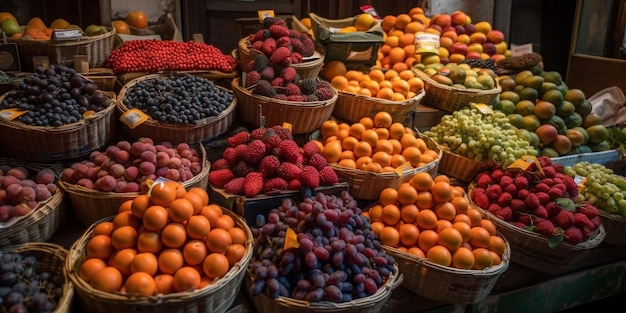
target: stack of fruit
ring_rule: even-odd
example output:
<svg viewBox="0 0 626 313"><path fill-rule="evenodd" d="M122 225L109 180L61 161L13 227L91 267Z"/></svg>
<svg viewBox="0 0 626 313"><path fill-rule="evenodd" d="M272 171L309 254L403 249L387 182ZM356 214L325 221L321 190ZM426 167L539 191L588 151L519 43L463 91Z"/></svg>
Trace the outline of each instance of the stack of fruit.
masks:
<svg viewBox="0 0 626 313"><path fill-rule="evenodd" d="M578 200L578 186L572 177L564 173L564 167L544 155L533 161L524 161L522 167L494 168L478 174L470 189L470 198L474 206L496 223L507 238L511 241L513 261L523 265L547 272L558 272L596 246L604 239L605 233L597 207L588 202ZM536 258L539 254L543 258Z"/></svg>
<svg viewBox="0 0 626 313"><path fill-rule="evenodd" d="M94 224L74 243L65 264L84 309L91 311L97 307L113 311L133 309L161 312L155 308L169 312L195 311L198 307L215 309L218 305L229 306L235 298L231 295L238 292L245 270L252 255L252 244L250 230L240 217L211 202L205 189L198 187L187 189L180 183L166 180L154 182L149 193L139 195L122 203L117 214ZM149 300L152 296L163 297L162 301Z"/></svg>
<svg viewBox="0 0 626 313"><path fill-rule="evenodd" d="M14 223L14 219L29 215L37 208L40 203L46 201L52 197L57 191L56 178L56 174L49 168L42 168L37 170L33 173L23 166L19 165L5 164L0 165L0 193L4 194L0 202L0 222L5 226L9 226L8 222Z"/></svg>
<svg viewBox="0 0 626 313"><path fill-rule="evenodd" d="M513 76L501 76L497 78L502 89L498 102L493 107L500 110L507 115L511 124L518 128L518 136L525 139L543 155L554 157L573 155L584 153L606 151L612 148L608 141L609 133L607 129L601 122L599 115L592 112L592 105L582 90L568 87L562 79L560 73L553 71L544 71L541 67L536 67L531 70L524 70Z"/></svg>
<svg viewBox="0 0 626 313"><path fill-rule="evenodd" d="M493 286L493 283L508 266L509 248L506 239L497 233L495 224L483 218L478 210L470 206L464 188L451 185L449 176L443 175L434 176L425 172L415 174L408 182L400 184L397 188L386 188L379 193L378 201L362 214L368 217L372 225L372 231L379 237L381 242L396 259L402 259L400 269L406 275L403 285L422 297L453 303L475 303L485 298ZM481 281L471 279L472 275L479 270L483 276ZM464 285L463 292L457 292L462 281ZM446 282L453 282L457 288L451 288ZM453 270L440 271L442 266ZM451 275L455 277L442 277Z"/></svg>

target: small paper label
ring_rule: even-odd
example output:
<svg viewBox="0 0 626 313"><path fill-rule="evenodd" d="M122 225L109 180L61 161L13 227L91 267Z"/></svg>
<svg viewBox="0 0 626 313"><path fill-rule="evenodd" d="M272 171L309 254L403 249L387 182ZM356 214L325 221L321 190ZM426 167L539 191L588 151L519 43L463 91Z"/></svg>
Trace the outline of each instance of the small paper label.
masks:
<svg viewBox="0 0 626 313"><path fill-rule="evenodd" d="M54 31L53 29L53 34L52 38L55 39L59 40L66 39L71 39L82 38L83 36L80 31L81 30L75 29L69 29L63 30L55 29Z"/></svg>
<svg viewBox="0 0 626 313"><path fill-rule="evenodd" d="M438 54L440 45L440 39L438 35L429 33L419 32L415 34L415 43L416 53L433 53Z"/></svg>
<svg viewBox="0 0 626 313"><path fill-rule="evenodd" d="M139 125L143 123L148 119L148 115L145 114L145 113L138 109L131 109L126 112L120 116L120 121L130 128L133 129Z"/></svg>
<svg viewBox="0 0 626 313"><path fill-rule="evenodd" d="M5 120L11 121L24 114L29 111L14 108L10 108L8 109L0 110L0 118L4 119Z"/></svg>
<svg viewBox="0 0 626 313"><path fill-rule="evenodd" d="M472 106L478 109L482 114L489 115L493 115L494 113L491 107L483 103L472 103Z"/></svg>
<svg viewBox="0 0 626 313"><path fill-rule="evenodd" d="M521 159L518 159L508 166L509 169L514 169L525 170L529 167L531 163Z"/></svg>
<svg viewBox="0 0 626 313"><path fill-rule="evenodd" d="M295 248L299 248L299 243L297 240L297 235L293 229L288 227L286 233L285 238L284 249L285 251L289 249Z"/></svg>
<svg viewBox="0 0 626 313"><path fill-rule="evenodd" d="M527 54L529 54L533 52L532 48L532 44L528 43L530 44L516 45L512 45L511 50L512 56L521 56Z"/></svg>
<svg viewBox="0 0 626 313"><path fill-rule="evenodd" d="M268 17L274 17L275 15L274 10L262 10L258 11L258 13L259 22L262 23L263 23L263 20Z"/></svg>
<svg viewBox="0 0 626 313"><path fill-rule="evenodd" d="M396 168L396 173L400 176L402 176L404 171L406 171L412 169L410 162L406 161L408 162L405 162Z"/></svg>
<svg viewBox="0 0 626 313"><path fill-rule="evenodd" d="M282 127L290 131L291 133L292 131L292 125L291 123L283 122L282 125Z"/></svg>
<svg viewBox="0 0 626 313"><path fill-rule="evenodd" d="M377 19L381 19L380 15L378 15L378 14L373 6L369 5L364 5L360 7L360 8L362 12L367 13L371 15L375 18Z"/></svg>
<svg viewBox="0 0 626 313"><path fill-rule="evenodd" d="M332 33L336 33L341 32L339 31L343 28L332 27L328 27L329 31Z"/></svg>

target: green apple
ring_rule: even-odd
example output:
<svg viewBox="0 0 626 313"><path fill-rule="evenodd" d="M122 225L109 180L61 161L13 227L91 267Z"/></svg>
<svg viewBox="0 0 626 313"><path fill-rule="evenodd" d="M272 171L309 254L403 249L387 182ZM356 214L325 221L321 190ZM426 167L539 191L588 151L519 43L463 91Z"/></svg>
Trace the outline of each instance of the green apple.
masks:
<svg viewBox="0 0 626 313"><path fill-rule="evenodd" d="M93 25L89 25L85 30L85 34L88 36L95 36L103 34L109 31L107 29L105 26L96 25L92 24Z"/></svg>
<svg viewBox="0 0 626 313"><path fill-rule="evenodd" d="M17 22L11 19L5 19L7 20L3 21L0 27L8 36L12 36L14 34L22 32L21 28Z"/></svg>

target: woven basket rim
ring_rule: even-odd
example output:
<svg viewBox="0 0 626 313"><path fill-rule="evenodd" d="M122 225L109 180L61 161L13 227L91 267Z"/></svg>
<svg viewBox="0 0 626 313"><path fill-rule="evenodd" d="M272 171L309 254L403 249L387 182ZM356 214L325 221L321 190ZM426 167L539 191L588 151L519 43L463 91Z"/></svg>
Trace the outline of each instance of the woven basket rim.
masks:
<svg viewBox="0 0 626 313"><path fill-rule="evenodd" d="M471 206L477 209L482 215L495 222L497 226L502 228L509 232L530 238L534 241L541 243L536 245L539 248L545 247L549 249L554 249L549 247L549 239L547 236L531 231L515 226L510 223L506 222L490 212L480 207L472 201L471 197L468 197ZM571 251L580 250L588 250L597 247L603 240L606 235L606 233L603 225L601 224L591 237L587 240L575 245L570 244L564 241L560 243L557 247L562 247ZM468 194L471 194L471 190L475 187L476 183L472 182L468 187Z"/></svg>
<svg viewBox="0 0 626 313"><path fill-rule="evenodd" d="M226 275L220 278L213 283L202 288L191 291L152 296L138 296L126 295L118 293L108 293L96 289L79 277L78 265L84 260L86 244L92 233L96 225L102 222L114 220L115 216L109 216L98 221L85 230L79 239L74 242L68 251L68 256L65 263L65 268L68 274L70 280L78 291L85 292L103 301L120 302L126 305L158 305L165 302L175 302L197 301L215 294L221 290L223 286L235 281L235 279L239 274L247 269L247 265L252 258L253 250L253 242L251 230L241 217L227 208L223 208L224 213L232 217L239 226L243 229L247 236L245 244L246 252L240 261L230 268Z"/></svg>
<svg viewBox="0 0 626 313"><path fill-rule="evenodd" d="M110 91L98 90L101 92L109 99L109 105L101 111L96 112L92 115L86 118L81 119L75 123L62 125L57 127L51 126L35 126L27 125L15 120L11 120L11 121L0 118L0 125L3 125L20 130L38 132L62 132L73 131L92 121L103 117L109 115L110 111L115 109L116 105L116 94ZM0 95L0 102L9 94L17 91L13 90Z"/></svg>
<svg viewBox="0 0 626 313"><path fill-rule="evenodd" d="M369 101L374 101L382 104L389 105L411 105L417 101L421 101L426 93L423 88L417 95L409 99L404 100L400 101L395 101L384 99L363 95L350 92L342 91L339 90L337 91L340 96L349 96L353 97L357 99L363 99Z"/></svg>
<svg viewBox="0 0 626 313"><path fill-rule="evenodd" d="M258 100L260 102L281 104L282 105L290 106L307 107L307 108L314 107L324 107L333 103L337 100L338 96L338 92L334 89L332 89L334 94L332 98L327 100L320 101L304 102L299 102L283 100L268 97L254 94L248 88L244 88L240 83L241 79L237 77L232 80L231 84L232 88L237 89L237 91L247 95L248 96Z"/></svg>
<svg viewBox="0 0 626 313"><path fill-rule="evenodd" d="M476 95L492 95L501 93L502 90L500 85L496 82L495 87L489 90L473 89L474 88L463 89L451 86L445 85L435 81L429 76L425 73L415 67L410 68L414 73L414 74L420 78L427 84L445 91L453 91L457 93L471 94Z"/></svg>
<svg viewBox="0 0 626 313"><path fill-rule="evenodd" d="M599 209L598 212L599 215L604 218L617 222L622 223L626 223L626 216L622 216L618 214L614 213L610 213L605 211L601 209Z"/></svg>
<svg viewBox="0 0 626 313"><path fill-rule="evenodd" d="M123 103L123 101L128 90L138 83L143 81L172 76L194 76L188 73L174 72L165 72L163 73L157 73L141 76L133 79L126 83L120 90L117 96L116 106L120 110L120 114L123 114L130 109ZM237 98L233 95L233 99L227 108L215 116L206 117L200 120L195 124L181 124L166 122L161 122L153 119L153 118L149 116L145 123L153 123L162 126L166 126L185 128L193 128L202 127L219 121L230 114L235 109L237 102ZM214 86L221 90L231 93L234 93L232 91L219 85ZM212 81L205 78L199 77L210 82Z"/></svg>

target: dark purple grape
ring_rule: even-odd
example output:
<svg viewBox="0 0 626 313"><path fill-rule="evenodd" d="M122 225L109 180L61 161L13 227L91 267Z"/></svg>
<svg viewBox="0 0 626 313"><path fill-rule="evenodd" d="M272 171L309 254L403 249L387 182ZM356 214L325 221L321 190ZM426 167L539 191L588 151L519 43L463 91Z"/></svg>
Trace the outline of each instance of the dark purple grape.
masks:
<svg viewBox="0 0 626 313"><path fill-rule="evenodd" d="M24 298L22 294L18 292L13 291L8 294L8 295L4 297L3 304L6 308L10 308L15 305L23 303Z"/></svg>
<svg viewBox="0 0 626 313"><path fill-rule="evenodd" d="M271 248L273 247L266 247L260 255L261 258L266 259L271 259L274 255L275 250Z"/></svg>
<svg viewBox="0 0 626 313"><path fill-rule="evenodd" d="M310 281L312 285L312 288L324 288L326 284L323 274L319 269L318 269L311 271Z"/></svg>
<svg viewBox="0 0 626 313"><path fill-rule="evenodd" d="M332 257L332 262L334 266L340 266L344 261L344 257L345 255L343 251L339 252L335 252Z"/></svg>
<svg viewBox="0 0 626 313"><path fill-rule="evenodd" d="M301 251L308 252L312 251L314 246L313 242L310 238L306 237L302 237L304 238L299 239L299 242Z"/></svg>
<svg viewBox="0 0 626 313"><path fill-rule="evenodd" d="M280 221L279 216L277 213L273 212L268 214L268 221L271 223L275 224L279 222Z"/></svg>
<svg viewBox="0 0 626 313"><path fill-rule="evenodd" d="M285 276L291 273L292 271L295 267L295 263L282 263L279 268L279 273L277 273L281 276Z"/></svg>
<svg viewBox="0 0 626 313"><path fill-rule="evenodd" d="M267 267L265 266L259 266L254 272L256 279L265 279L267 276Z"/></svg>
<svg viewBox="0 0 626 313"><path fill-rule="evenodd" d="M326 206L328 201L328 196L323 193L317 193L315 196L315 200L319 202L321 205Z"/></svg>
<svg viewBox="0 0 626 313"><path fill-rule="evenodd" d="M307 280L299 280L297 283L296 287L298 290L302 290L307 291L310 289L311 285L311 283Z"/></svg>
<svg viewBox="0 0 626 313"><path fill-rule="evenodd" d="M364 283L366 277L363 273L359 273L359 274L354 275L352 279L353 283L357 284Z"/></svg>
<svg viewBox="0 0 626 313"><path fill-rule="evenodd" d="M297 290L293 292L292 297L293 298L297 300L305 300L309 292L308 290Z"/></svg>
<svg viewBox="0 0 626 313"><path fill-rule="evenodd" d="M375 250L371 248L367 247L363 250L363 254L367 257L370 258L374 258L377 254L376 250Z"/></svg>
<svg viewBox="0 0 626 313"><path fill-rule="evenodd" d="M343 282L347 280L347 276L346 272L342 271L343 270L340 270L330 273L327 283L331 285L337 285L341 282Z"/></svg>
<svg viewBox="0 0 626 313"><path fill-rule="evenodd" d="M319 261L326 261L329 259L330 255L330 254L329 250L323 247L319 246L317 247L315 247L313 251L317 257Z"/></svg>
<svg viewBox="0 0 626 313"><path fill-rule="evenodd" d="M322 288L318 288L309 292L306 297L306 300L312 302L322 301L324 294L324 289Z"/></svg>
<svg viewBox="0 0 626 313"><path fill-rule="evenodd" d="M11 292L12 288L8 286L3 286L1 287L0 288L0 298L3 298Z"/></svg>
<svg viewBox="0 0 626 313"><path fill-rule="evenodd" d="M350 261L354 261L356 259L358 252L358 251L355 245L351 244L347 244L345 249L346 259Z"/></svg>
<svg viewBox="0 0 626 313"><path fill-rule="evenodd" d="M266 288L268 291L270 295L277 295L273 297L274 299L278 295L278 291L280 287L280 283L275 279L270 279L266 281Z"/></svg>
<svg viewBox="0 0 626 313"><path fill-rule="evenodd" d="M303 220L306 216L307 212L305 212L301 210L296 214L296 217L295 217L298 221L299 222Z"/></svg>
<svg viewBox="0 0 626 313"><path fill-rule="evenodd" d="M327 220L331 222L336 222L339 218L339 213L333 209L328 209L323 212L323 213Z"/></svg>
<svg viewBox="0 0 626 313"><path fill-rule="evenodd" d="M278 268L273 264L272 264L267 267L267 278L276 278L278 275Z"/></svg>
<svg viewBox="0 0 626 313"><path fill-rule="evenodd" d="M374 263L378 266L384 266L388 264L388 260L385 257L381 256L377 256L373 258Z"/></svg>
<svg viewBox="0 0 626 313"><path fill-rule="evenodd" d="M23 282L18 282L12 286L12 291L17 292L23 295L26 295L28 290L28 286Z"/></svg>
<svg viewBox="0 0 626 313"><path fill-rule="evenodd" d="M259 213L256 217L255 221L255 225L260 228L261 227L266 224L266 219L264 215L260 214Z"/></svg>
<svg viewBox="0 0 626 313"><path fill-rule="evenodd" d="M250 294L255 296L261 294L265 287L266 281L262 279L258 280L256 280L250 289Z"/></svg>
<svg viewBox="0 0 626 313"><path fill-rule="evenodd" d="M13 272L5 272L1 274L0 275L0 286L12 286L17 282L18 278L17 274Z"/></svg>
<svg viewBox="0 0 626 313"><path fill-rule="evenodd" d="M384 277L389 277L389 276L391 272L387 267L379 267L378 270L381 276Z"/></svg>
<svg viewBox="0 0 626 313"><path fill-rule="evenodd" d="M359 282L361 283L355 283L354 285L354 289L353 293L356 293L357 295L365 292L365 286L364 282Z"/></svg>
<svg viewBox="0 0 626 313"><path fill-rule="evenodd" d="M342 293L352 293L354 287L352 283L350 282L341 282L337 284Z"/></svg>
<svg viewBox="0 0 626 313"><path fill-rule="evenodd" d="M333 252L337 252L344 251L346 248L346 243L344 240L338 239L331 242L331 245Z"/></svg>
<svg viewBox="0 0 626 313"><path fill-rule="evenodd" d="M380 278L380 273L375 269L371 269L368 274L368 277L374 279L378 278L379 276Z"/></svg>
<svg viewBox="0 0 626 313"><path fill-rule="evenodd" d="M326 206L327 210L325 211L330 211L328 210L335 212L337 215L338 217L339 212L334 211L336 210L340 207L339 206L336 202L332 201L330 201L326 203Z"/></svg>
<svg viewBox="0 0 626 313"><path fill-rule="evenodd" d="M297 227L299 220L295 217L287 217L285 220L285 224L291 227Z"/></svg>
<svg viewBox="0 0 626 313"><path fill-rule="evenodd" d="M340 302L342 297L342 292L337 286L331 285L324 287L325 294L325 298L327 301L334 302Z"/></svg>
<svg viewBox="0 0 626 313"><path fill-rule="evenodd" d="M261 231L262 233L266 235L270 235L273 234L276 229L276 224L268 223L264 225L263 224Z"/></svg>
<svg viewBox="0 0 626 313"><path fill-rule="evenodd" d="M339 218L338 220L342 223L346 223L352 218L353 214L354 213L350 210L345 210L339 214Z"/></svg>
<svg viewBox="0 0 626 313"><path fill-rule="evenodd" d="M318 268L318 261L317 257L315 253L311 251L310 251L306 253L305 258L305 266L309 269L314 269Z"/></svg>
<svg viewBox="0 0 626 313"><path fill-rule="evenodd" d="M305 213L311 213L313 211L313 207L311 203L301 203L300 206L300 210Z"/></svg>
<svg viewBox="0 0 626 313"><path fill-rule="evenodd" d="M377 291L378 287L374 279L370 278L366 278L365 282L364 283L365 290L369 295L373 294Z"/></svg>
<svg viewBox="0 0 626 313"><path fill-rule="evenodd" d="M37 293L32 296L32 297L29 303L29 308L34 311L37 312L42 311L44 310L46 306L46 302L48 301L48 295L44 293Z"/></svg>

